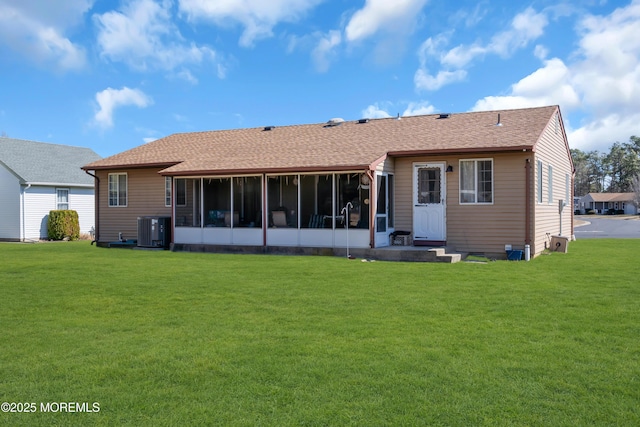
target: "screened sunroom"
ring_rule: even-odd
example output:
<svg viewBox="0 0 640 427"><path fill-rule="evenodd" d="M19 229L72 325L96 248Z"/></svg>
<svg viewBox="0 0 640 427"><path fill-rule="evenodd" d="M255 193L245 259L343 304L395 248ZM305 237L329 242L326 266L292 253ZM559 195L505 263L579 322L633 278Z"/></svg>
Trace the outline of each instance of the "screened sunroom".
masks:
<svg viewBox="0 0 640 427"><path fill-rule="evenodd" d="M382 215L378 215L374 210L369 174L358 172L338 172L333 173L271 174L219 177L177 177L173 179L174 243L182 244L269 246L316 247L342 247L346 246L368 248L371 244L372 235L370 226L373 219L387 240L387 219L393 216L385 214L389 207L387 194L390 190L386 177L377 179L383 194L374 198L383 201Z"/></svg>

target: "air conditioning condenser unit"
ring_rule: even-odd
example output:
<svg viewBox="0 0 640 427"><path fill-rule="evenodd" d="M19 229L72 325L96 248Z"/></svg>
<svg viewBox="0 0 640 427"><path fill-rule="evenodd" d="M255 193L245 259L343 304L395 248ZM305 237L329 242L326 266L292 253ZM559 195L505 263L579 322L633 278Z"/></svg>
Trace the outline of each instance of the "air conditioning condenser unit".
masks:
<svg viewBox="0 0 640 427"><path fill-rule="evenodd" d="M171 217L158 217L147 216L145 217L137 217L137 247L161 248L168 249L171 241Z"/></svg>

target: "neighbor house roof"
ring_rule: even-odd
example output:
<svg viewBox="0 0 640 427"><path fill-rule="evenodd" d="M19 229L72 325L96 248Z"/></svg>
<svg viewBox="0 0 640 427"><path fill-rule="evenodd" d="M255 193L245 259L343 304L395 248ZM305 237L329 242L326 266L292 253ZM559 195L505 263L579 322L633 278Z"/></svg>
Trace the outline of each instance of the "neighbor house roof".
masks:
<svg viewBox="0 0 640 427"><path fill-rule="evenodd" d="M589 199L595 202L625 202L634 200L634 193L590 193L583 197L583 199Z"/></svg>
<svg viewBox="0 0 640 427"><path fill-rule="evenodd" d="M0 137L0 162L23 183L28 184L63 185L94 186L94 179L85 173L81 168L85 164L99 160L100 156L88 148L38 142L4 137Z"/></svg>
<svg viewBox="0 0 640 427"><path fill-rule="evenodd" d="M351 169L372 168L387 156L402 156L428 154L536 150L535 146L548 123L559 110L557 105L537 108L465 113L445 115L441 114L381 119L346 121L333 125L327 123L186 133L175 134L86 165L83 169L109 169L150 166L164 166L163 174L174 175L296 171L346 170ZM499 116L501 125L497 126Z"/></svg>

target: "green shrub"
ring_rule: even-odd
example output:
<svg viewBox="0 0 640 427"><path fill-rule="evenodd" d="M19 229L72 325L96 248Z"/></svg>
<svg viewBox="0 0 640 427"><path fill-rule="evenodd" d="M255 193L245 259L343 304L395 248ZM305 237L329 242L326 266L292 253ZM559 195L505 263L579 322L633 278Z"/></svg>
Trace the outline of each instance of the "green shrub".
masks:
<svg viewBox="0 0 640 427"><path fill-rule="evenodd" d="M71 210L53 210L49 212L47 232L48 230L48 238L52 240L62 240L66 238L70 240L78 240L80 231L79 222L77 211Z"/></svg>
<svg viewBox="0 0 640 427"><path fill-rule="evenodd" d="M592 215L596 214L596 211L592 209L590 211L589 209L586 213L588 214L586 215Z"/></svg>

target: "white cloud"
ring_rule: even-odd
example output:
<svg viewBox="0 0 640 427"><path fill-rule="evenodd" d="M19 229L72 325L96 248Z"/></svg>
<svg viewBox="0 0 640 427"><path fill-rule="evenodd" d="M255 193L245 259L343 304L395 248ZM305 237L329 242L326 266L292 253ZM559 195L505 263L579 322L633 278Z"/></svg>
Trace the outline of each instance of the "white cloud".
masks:
<svg viewBox="0 0 640 427"><path fill-rule="evenodd" d="M423 69L418 69L414 77L414 83L417 89L434 91L448 84L464 80L468 74L465 70L445 71L440 71L434 76L429 74L427 70Z"/></svg>
<svg viewBox="0 0 640 427"><path fill-rule="evenodd" d="M195 77L193 75L190 71L186 69L183 69L176 73L176 77L192 84L195 85L198 83L198 79Z"/></svg>
<svg viewBox="0 0 640 427"><path fill-rule="evenodd" d="M150 137L146 137L144 138L143 139L144 143L146 144L157 140L159 138Z"/></svg>
<svg viewBox="0 0 640 427"><path fill-rule="evenodd" d="M362 111L361 116L364 118L368 118L372 119L379 118L388 118L392 116L389 113L380 107L378 103L370 105Z"/></svg>
<svg viewBox="0 0 640 427"><path fill-rule="evenodd" d="M571 53L572 63L566 64L557 57L543 62L544 66L513 85L506 96L496 96L483 98L474 105L473 110L481 110L525 107L541 105L559 104L565 114L574 112L580 115L579 123L567 123L567 130L570 146L584 150L599 149L605 151L614 141L627 141L630 136L638 134L640 119L640 39L637 35L637 30L640 26L640 0L635 0L627 6L616 10L607 16L587 16L581 20L579 27L580 37L577 50ZM540 49L535 50L542 57Z"/></svg>
<svg viewBox="0 0 640 427"><path fill-rule="evenodd" d="M554 58L545 62L545 66L537 70L511 86L510 94L503 96L489 96L478 101L471 110L476 111L482 111L500 109L523 108L559 104L564 111L574 110L580 106L580 98L573 86L571 72L559 58Z"/></svg>
<svg viewBox="0 0 640 427"><path fill-rule="evenodd" d="M396 111L398 105L390 102L378 102L370 105L361 112L361 116L365 118L388 118L397 116L398 113L390 114L389 110ZM410 116L432 114L437 110L426 101L421 101L419 102L409 102L401 115L402 116Z"/></svg>
<svg viewBox="0 0 640 427"><path fill-rule="evenodd" d="M321 36L319 41L311 54L317 71L322 72L326 72L330 65L331 61L335 56L335 49L340 45L342 38L340 31L333 30L325 35Z"/></svg>
<svg viewBox="0 0 640 427"><path fill-rule="evenodd" d="M527 46L530 42L540 37L543 33L548 21L545 13L539 13L530 7L523 12L518 14L513 18L510 28L495 34L487 44L477 43L469 45L460 45L448 50L443 49L449 42L452 32L443 33L425 40L418 51L420 66L414 76L414 82L417 90L436 90L446 85L464 80L467 75L466 68L472 63L475 58L491 54L506 57L510 56L517 50ZM429 61L438 63L440 68L436 73L429 73ZM539 47L536 51L540 55L545 54Z"/></svg>
<svg viewBox="0 0 640 427"><path fill-rule="evenodd" d="M207 46L199 46L192 42L188 43L184 40L178 29L172 21L171 10L171 2L166 0L160 3L149 0L134 0L123 7L121 11L110 11L100 15L94 15L94 21L98 28L98 43L102 57L114 61L121 61L127 63L131 68L142 71L152 69L172 70L186 64L199 64L207 60L216 61L216 52ZM194 79L190 72L186 75L184 67L180 72L189 81Z"/></svg>
<svg viewBox="0 0 640 427"><path fill-rule="evenodd" d="M411 32L415 25L416 17L424 6L427 0L399 0L395 1L381 0L366 0L365 6L353 15L345 30L345 37L349 42L353 42L363 40L382 30L394 33L402 33Z"/></svg>
<svg viewBox="0 0 640 427"><path fill-rule="evenodd" d="M179 10L192 21L211 21L220 26L228 26L232 24L241 24L244 29L239 41L240 45L246 47L252 47L257 40L273 36L273 28L281 22L297 22L311 9L324 0L218 0L214 1L206 0L179 0Z"/></svg>
<svg viewBox="0 0 640 427"><path fill-rule="evenodd" d="M431 105L427 102L410 102L406 109L402 114L402 116L411 116L432 114L436 111L435 107Z"/></svg>
<svg viewBox="0 0 640 427"><path fill-rule="evenodd" d="M584 101L601 113L616 109L621 113L628 113L640 111L640 38L637 33L640 26L640 1L636 0L626 7L617 9L607 17L588 16L581 22L580 31L582 36L576 56L580 58L574 67L576 74L576 85L584 94Z"/></svg>
<svg viewBox="0 0 640 427"><path fill-rule="evenodd" d="M549 53L548 49L545 46L541 45L536 45L534 49L534 56L539 59L544 61L547 57Z"/></svg>
<svg viewBox="0 0 640 427"><path fill-rule="evenodd" d="M469 46L461 45L452 49L441 57L441 62L444 66L461 68L466 66L476 57L488 54L495 54L503 57L507 57L511 55L518 49L525 47L532 41L538 38L544 33L544 29L549 22L545 14L536 12L532 8L528 8L523 12L515 16L511 24L511 28L494 35L489 43L485 45L479 44L474 44Z"/></svg>
<svg viewBox="0 0 640 427"><path fill-rule="evenodd" d="M436 55L440 50L442 46L448 43L448 38L451 34L440 34L434 38L430 37L422 43L418 51L420 67L416 72L414 76L414 84L418 90L427 90L434 91L448 84L464 80L468 74L465 70L441 70L435 75L430 74L428 68L428 62L430 57Z"/></svg>
<svg viewBox="0 0 640 427"><path fill-rule="evenodd" d="M608 16L587 16L580 23L579 30L581 37L577 53L578 61L572 68L575 74L574 83L591 115L581 120L580 127L569 130L569 140L572 146L581 149L595 149L603 145L607 147L612 143L618 141L627 141L631 135L639 135L640 111L640 38L637 33L640 26L640 1L634 0L628 6L617 9Z"/></svg>
<svg viewBox="0 0 640 427"><path fill-rule="evenodd" d="M124 106L133 105L140 108L144 108L153 103L152 99L138 89L131 89L126 86L121 89L108 88L96 94L95 98L99 106L99 108L94 117L96 123L101 126L107 128L113 126L113 114L115 109Z"/></svg>
<svg viewBox="0 0 640 427"><path fill-rule="evenodd" d="M91 0L71 0L63 2L44 2L33 0L5 0L0 2L0 44L5 44L11 49L37 63L46 64L52 63L57 69L64 70L78 69L84 67L86 60L86 55L83 48L66 37L65 33L78 24L84 14L91 6Z"/></svg>
<svg viewBox="0 0 640 427"><path fill-rule="evenodd" d="M614 113L603 116L591 118L582 126L574 129L567 124L567 132L568 138L571 148L577 148L584 151L589 151L593 150L606 151L615 142L624 142L628 141L630 136L638 135L638 123L640 123L640 113L624 115Z"/></svg>

